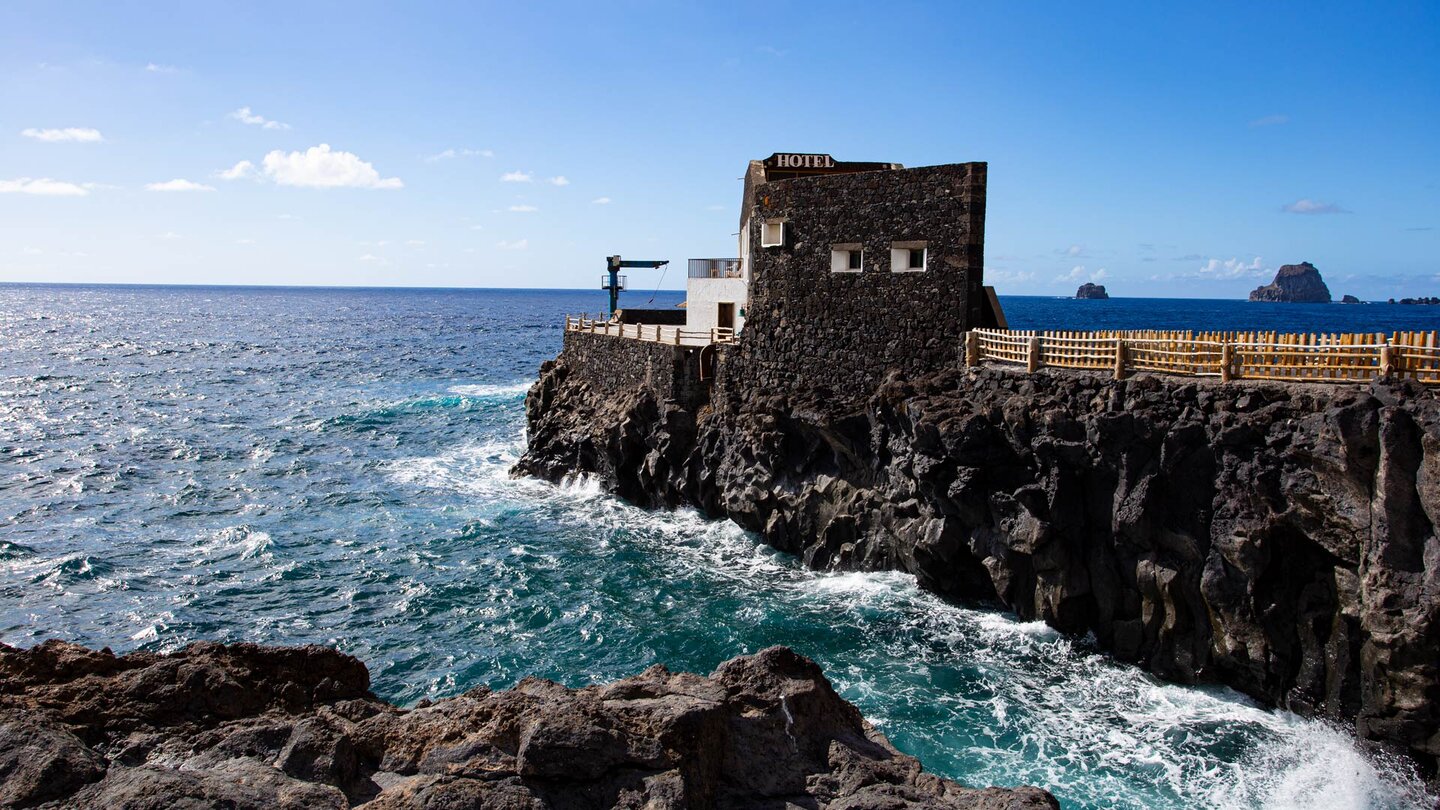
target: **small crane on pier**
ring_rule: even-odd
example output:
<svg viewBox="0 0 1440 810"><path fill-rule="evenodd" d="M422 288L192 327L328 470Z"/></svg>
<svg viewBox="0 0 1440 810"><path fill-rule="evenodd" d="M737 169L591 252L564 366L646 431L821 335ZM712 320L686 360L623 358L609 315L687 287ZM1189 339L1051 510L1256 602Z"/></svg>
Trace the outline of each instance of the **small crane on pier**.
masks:
<svg viewBox="0 0 1440 810"><path fill-rule="evenodd" d="M618 274L621 268L637 268L656 269L669 264L668 260L622 260L621 255L607 256L607 269L608 277L602 277L601 289L609 291L609 314L613 317L618 307L618 293L626 288L626 277Z"/></svg>

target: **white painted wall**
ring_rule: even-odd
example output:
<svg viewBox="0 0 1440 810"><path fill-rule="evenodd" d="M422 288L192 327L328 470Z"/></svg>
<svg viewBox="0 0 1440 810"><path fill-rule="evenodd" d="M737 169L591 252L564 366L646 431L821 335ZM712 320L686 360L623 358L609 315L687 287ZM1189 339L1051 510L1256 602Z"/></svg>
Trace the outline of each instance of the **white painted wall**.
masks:
<svg viewBox="0 0 1440 810"><path fill-rule="evenodd" d="M717 305L722 302L735 303L736 315L735 321L737 332L743 328L744 320L743 312L748 305L748 284L745 278L690 278L687 285L686 328L690 330L709 330L717 325Z"/></svg>

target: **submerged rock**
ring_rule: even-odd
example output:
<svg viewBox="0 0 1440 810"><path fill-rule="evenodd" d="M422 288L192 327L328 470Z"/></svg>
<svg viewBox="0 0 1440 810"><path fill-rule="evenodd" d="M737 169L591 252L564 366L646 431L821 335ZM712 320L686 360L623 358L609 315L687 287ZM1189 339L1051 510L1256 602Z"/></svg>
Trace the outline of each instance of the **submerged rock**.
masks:
<svg viewBox="0 0 1440 810"><path fill-rule="evenodd" d="M1296 265L1285 265L1280 268L1271 284L1256 288L1249 295L1249 301L1300 303L1328 303L1332 300L1330 292L1316 267L1307 261Z"/></svg>
<svg viewBox="0 0 1440 810"><path fill-rule="evenodd" d="M918 761L899 752L832 688L815 663L780 646L724 662L709 677L671 672L658 665L622 681L575 690L530 677L505 692L483 688L404 711L370 695L368 672L359 660L324 647L281 648L200 643L170 655L136 653L122 657L52 640L25 651L0 645L0 807L87 808L348 808L607 808L802 807L825 808L1057 808L1054 798L1039 789L972 789L923 772Z"/></svg>
<svg viewBox="0 0 1440 810"><path fill-rule="evenodd" d="M1076 299L1086 299L1103 300L1109 298L1105 286L1087 282L1079 287L1075 296Z"/></svg>
<svg viewBox="0 0 1440 810"><path fill-rule="evenodd" d="M1411 382L1324 386L1197 380L1143 375L1118 382L1103 374L1046 369L1033 375L997 366L947 369L909 381L895 375L860 407L838 406L822 392L784 397L720 375L709 404L694 412L645 390L599 392L585 369L565 353L545 367L527 402L530 444L516 471L556 480L575 473L593 473L618 495L650 508L693 505L713 517L727 517L814 568L909 571L923 587L956 600L996 604L1069 633L1092 634L1102 647L1173 682L1224 682L1270 705L1353 723L1360 736L1408 753L1432 777L1440 760L1440 442L1440 396Z"/></svg>

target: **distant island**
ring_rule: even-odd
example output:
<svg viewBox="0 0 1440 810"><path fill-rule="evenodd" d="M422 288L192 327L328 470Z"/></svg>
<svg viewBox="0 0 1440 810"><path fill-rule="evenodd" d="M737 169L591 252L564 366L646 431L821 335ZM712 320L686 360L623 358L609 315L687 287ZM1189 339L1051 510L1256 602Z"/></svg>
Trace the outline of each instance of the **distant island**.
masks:
<svg viewBox="0 0 1440 810"><path fill-rule="evenodd" d="M1354 295L1346 294L1341 298L1341 303L1346 304L1357 304L1364 303Z"/></svg>
<svg viewBox="0 0 1440 810"><path fill-rule="evenodd" d="M1105 286L1092 283L1085 283L1078 288L1074 298L1079 299L1109 299Z"/></svg>
<svg viewBox="0 0 1440 810"><path fill-rule="evenodd" d="M1297 303L1328 303L1332 301L1332 297L1317 268L1307 261L1296 265L1285 265L1280 268L1271 284L1260 287L1251 292L1249 296L1249 301Z"/></svg>
<svg viewBox="0 0 1440 810"><path fill-rule="evenodd" d="M1440 305L1440 297L1432 297L1405 298L1398 300L1392 298L1387 301L1391 304L1414 305Z"/></svg>

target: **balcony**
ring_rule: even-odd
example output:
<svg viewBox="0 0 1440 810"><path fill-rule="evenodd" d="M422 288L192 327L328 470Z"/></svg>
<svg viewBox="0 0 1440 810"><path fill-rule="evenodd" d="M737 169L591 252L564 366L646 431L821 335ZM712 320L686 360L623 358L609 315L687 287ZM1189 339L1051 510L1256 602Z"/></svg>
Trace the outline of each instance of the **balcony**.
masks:
<svg viewBox="0 0 1440 810"><path fill-rule="evenodd" d="M624 274L616 276L617 285L617 289L622 291L628 289L627 284L627 278ZM610 290L610 276L607 274L602 276L600 287L601 290Z"/></svg>
<svg viewBox="0 0 1440 810"><path fill-rule="evenodd" d="M707 258L703 259L689 259L688 264L688 278L742 278L741 260L737 258Z"/></svg>

